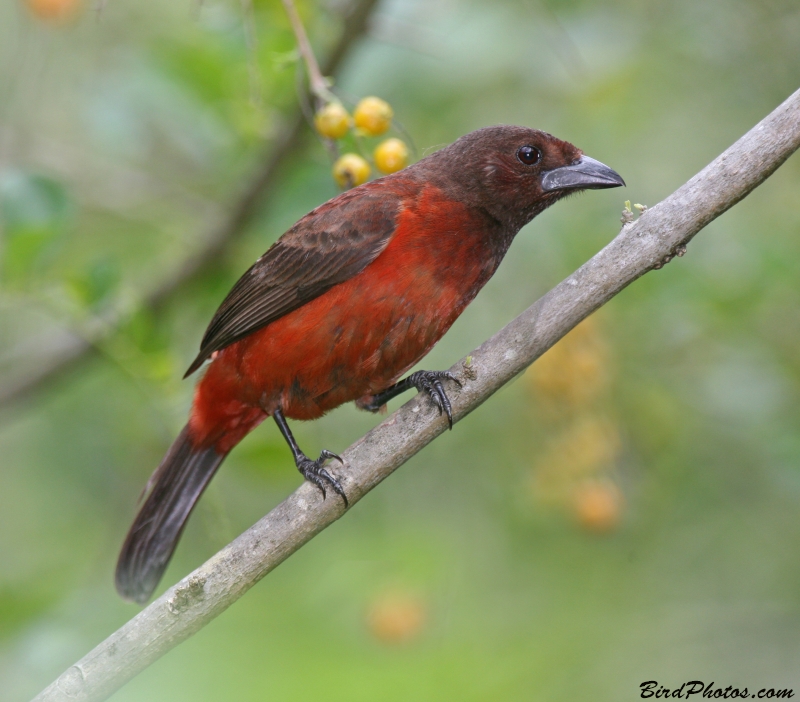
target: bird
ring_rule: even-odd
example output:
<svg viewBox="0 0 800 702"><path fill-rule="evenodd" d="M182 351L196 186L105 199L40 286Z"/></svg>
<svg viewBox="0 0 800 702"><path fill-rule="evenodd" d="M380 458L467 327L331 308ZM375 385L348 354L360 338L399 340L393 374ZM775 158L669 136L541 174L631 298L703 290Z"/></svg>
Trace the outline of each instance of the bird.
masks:
<svg viewBox="0 0 800 702"><path fill-rule="evenodd" d="M211 320L186 378L209 361L196 387L189 420L146 485L140 507L122 546L114 578L121 597L142 604L149 600L162 577L195 504L229 452L262 421L272 416L288 445L299 472L326 496L326 487L338 495L347 509L347 496L331 465L342 458L326 449L314 461L298 447L287 420L313 420L348 401L367 411L378 412L389 400L412 388L427 395L452 428L452 407L445 384L460 385L458 378L447 371L418 371L401 378L431 350L495 272L519 230L541 212L565 196L584 190L625 186L622 176L576 147L545 132L522 126L496 125L473 131L400 171L343 192L305 215L274 243L237 281Z"/></svg>

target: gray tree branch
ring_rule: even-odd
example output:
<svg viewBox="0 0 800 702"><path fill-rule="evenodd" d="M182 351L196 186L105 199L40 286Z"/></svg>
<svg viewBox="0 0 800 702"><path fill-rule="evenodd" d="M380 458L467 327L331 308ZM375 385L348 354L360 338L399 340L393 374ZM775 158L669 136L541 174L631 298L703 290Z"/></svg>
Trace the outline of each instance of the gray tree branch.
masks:
<svg viewBox="0 0 800 702"><path fill-rule="evenodd" d="M282 168L303 145L308 132L302 111L298 105L287 118L285 127L269 146L260 166L245 185L223 222L214 224L203 238L203 244L198 251L185 260L157 287L142 298L140 307L156 310L182 289L217 265L231 245L239 238L260 208L265 195L273 185ZM113 334L133 310L122 310L107 321L94 337L87 339L65 330L51 345L59 350L54 357L35 371L0 388L0 407L25 399L75 370L89 359L96 357L97 346ZM377 0L354 0L346 17L342 33L323 64L321 71L326 76L334 75L359 37L364 33Z"/></svg>
<svg viewBox="0 0 800 702"><path fill-rule="evenodd" d="M463 381L463 389L452 397L454 420L460 420L527 367L573 327L639 277L669 260L709 223L756 188L800 146L800 89L730 148L670 196L625 227L611 243L512 322L451 369ZM275 567L343 514L341 499L323 500L314 485L306 483L247 531L172 588L70 668L36 698L35 702L92 702L106 698L127 681L221 613ZM352 505L446 429L448 424L425 400L412 399L343 453L346 467L338 471Z"/></svg>

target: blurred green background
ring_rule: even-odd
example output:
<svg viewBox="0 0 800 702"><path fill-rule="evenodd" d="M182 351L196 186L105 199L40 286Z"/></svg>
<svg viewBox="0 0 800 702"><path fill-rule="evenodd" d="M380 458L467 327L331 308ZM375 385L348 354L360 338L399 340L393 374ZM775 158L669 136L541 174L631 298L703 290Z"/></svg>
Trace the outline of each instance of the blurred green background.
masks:
<svg viewBox="0 0 800 702"><path fill-rule="evenodd" d="M636 282L501 392L430 446L220 617L126 686L113 700L608 700L638 699L640 682L654 679L670 688L696 678L723 687L800 687L800 158L795 156L753 194L701 233L684 257ZM131 313L91 361L28 400L0 409L0 700L26 700L139 610L118 600L112 581L114 562L143 485L185 420L194 382L180 380L213 311L241 272L302 214L336 194L327 153L312 137L294 155L248 229L200 282L184 287L155 313L137 311L137 300L172 273L225 213L297 103L294 43L279 0L186 0L170 3L147 0L5 0L0 7L0 388L18 382L64 349L66 331L92 335L116 309ZM515 122L551 131L621 172L629 188L589 193L552 208L521 233L500 271L424 363L430 369L450 366L614 238L624 200L653 205L670 193L800 86L800 4L795 0L530 0L398 0L381 3L340 73L337 87L347 104L372 93L389 100L421 153L484 125ZM299 476L274 423L267 422L236 448L196 509L161 589L175 582L259 518L299 484ZM305 451L342 450L379 420L348 405L315 422L293 426ZM301 3L301 11L320 54L337 39L343 2Z"/></svg>

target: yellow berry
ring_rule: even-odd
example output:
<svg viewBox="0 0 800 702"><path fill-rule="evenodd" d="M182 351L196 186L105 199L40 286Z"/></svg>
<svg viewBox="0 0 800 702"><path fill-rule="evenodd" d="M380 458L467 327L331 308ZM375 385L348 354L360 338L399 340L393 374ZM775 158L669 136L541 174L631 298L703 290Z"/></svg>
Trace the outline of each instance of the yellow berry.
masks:
<svg viewBox="0 0 800 702"><path fill-rule="evenodd" d="M390 138L381 143L374 151L374 158L376 167L384 173L390 174L405 168L408 162L408 157L409 153L406 144L401 140L397 138Z"/></svg>
<svg viewBox="0 0 800 702"><path fill-rule="evenodd" d="M337 139L342 137L348 132L350 125L350 115L340 103L332 102L326 105L317 112L314 118L314 125L318 132L323 136L332 139Z"/></svg>
<svg viewBox="0 0 800 702"><path fill-rule="evenodd" d="M390 105L382 99L375 97L366 97L359 102L354 112L355 125L369 135L376 136L384 133L390 128L393 115L393 111Z"/></svg>
<svg viewBox="0 0 800 702"><path fill-rule="evenodd" d="M360 156L354 153L345 153L334 162L333 171L333 176L340 187L345 188L353 187L362 184L367 181L370 175L370 167L366 160Z"/></svg>

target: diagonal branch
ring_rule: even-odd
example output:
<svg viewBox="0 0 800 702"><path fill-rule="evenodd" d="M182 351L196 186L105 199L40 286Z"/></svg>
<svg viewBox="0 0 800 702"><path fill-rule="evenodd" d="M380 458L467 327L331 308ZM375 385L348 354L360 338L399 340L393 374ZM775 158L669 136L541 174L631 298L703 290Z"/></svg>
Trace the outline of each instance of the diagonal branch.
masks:
<svg viewBox="0 0 800 702"><path fill-rule="evenodd" d="M450 369L463 380L463 388L453 399L454 419L460 420L528 366L573 327L639 277L667 261L684 247L702 228L747 195L781 165L800 145L800 89L707 167L632 224L626 224L620 234L598 254L467 357ZM322 500L314 486L306 482L280 505L109 637L36 697L34 702L77 701L90 702L105 699L127 681L222 612L264 576L343 514L341 500ZM344 452L346 466L342 479L352 505L447 428L447 422L424 401L414 398Z"/></svg>
<svg viewBox="0 0 800 702"><path fill-rule="evenodd" d="M264 196L272 186L281 169L303 145L306 134L305 121L299 105L287 119L285 128L269 147L260 167L245 186L222 223L214 226L205 236L202 248L186 260L155 289L145 296L141 303L142 307L156 310L165 303L177 292L214 267L223 255L240 236L258 211ZM96 347L113 334L128 315L123 311L113 319L107 320L99 334L88 340L67 332L55 344L60 349L53 359L33 373L0 388L0 407L25 399L81 366L85 361L96 356ZM345 20L345 25L337 43L331 50L321 69L322 75L332 75L336 73L356 41L364 34L377 0L356 0Z"/></svg>

